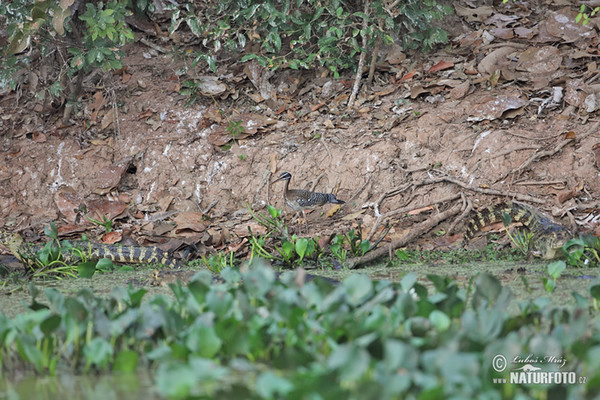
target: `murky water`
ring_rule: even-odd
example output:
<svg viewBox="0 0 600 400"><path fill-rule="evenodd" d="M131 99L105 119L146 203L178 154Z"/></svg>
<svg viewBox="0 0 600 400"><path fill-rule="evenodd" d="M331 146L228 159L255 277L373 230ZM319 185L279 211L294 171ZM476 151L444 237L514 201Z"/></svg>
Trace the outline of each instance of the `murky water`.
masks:
<svg viewBox="0 0 600 400"><path fill-rule="evenodd" d="M57 399L82 400L129 400L133 399L156 400L163 398L155 390L149 375L143 374L95 375L84 376L61 373L56 376L37 376L32 373L24 375L21 372L21 376L5 377L0 378L0 399L21 400L53 400Z"/></svg>

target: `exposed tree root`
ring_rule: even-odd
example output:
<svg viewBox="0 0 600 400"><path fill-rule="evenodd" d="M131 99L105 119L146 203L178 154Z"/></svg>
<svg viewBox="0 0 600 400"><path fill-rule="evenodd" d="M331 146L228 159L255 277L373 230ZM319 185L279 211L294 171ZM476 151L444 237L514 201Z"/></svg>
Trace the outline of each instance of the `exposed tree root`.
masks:
<svg viewBox="0 0 600 400"><path fill-rule="evenodd" d="M427 232L436 226L442 221L457 214L461 211L462 205L457 203L455 206L424 221L415 225L402 237L392 242L387 246L375 250L361 257L352 258L347 261L347 266L352 269L365 264L385 255L388 254L400 247L404 246L408 243Z"/></svg>

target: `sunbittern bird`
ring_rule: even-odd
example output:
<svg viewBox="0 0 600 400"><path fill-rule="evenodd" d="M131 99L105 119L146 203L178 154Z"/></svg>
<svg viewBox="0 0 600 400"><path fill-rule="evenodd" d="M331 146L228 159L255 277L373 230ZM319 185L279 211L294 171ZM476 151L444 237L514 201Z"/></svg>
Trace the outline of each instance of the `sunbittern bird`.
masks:
<svg viewBox="0 0 600 400"><path fill-rule="evenodd" d="M312 192L310 191L298 189L289 189L289 185L292 175L288 172L283 172L276 180L271 183L272 184L279 181L284 180L286 181L284 191L284 197L286 205L296 212L302 212L305 222L306 220L305 210L311 208L321 206L328 203L339 204L344 204L344 201L337 199L335 195L327 193Z"/></svg>

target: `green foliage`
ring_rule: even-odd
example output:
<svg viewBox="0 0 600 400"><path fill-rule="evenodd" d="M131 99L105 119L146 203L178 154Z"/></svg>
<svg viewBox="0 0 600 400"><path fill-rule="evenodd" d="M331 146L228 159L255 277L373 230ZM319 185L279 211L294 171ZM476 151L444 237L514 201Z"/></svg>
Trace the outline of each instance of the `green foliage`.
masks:
<svg viewBox="0 0 600 400"><path fill-rule="evenodd" d="M190 98L186 101L185 106L188 106L196 102L196 101L201 95L201 90L202 80L185 80L182 85L182 89L178 92L182 95L187 96Z"/></svg>
<svg viewBox="0 0 600 400"><path fill-rule="evenodd" d="M97 225L104 227L106 233L108 233L112 232L112 227L113 221L106 217L107 216L102 216L103 220L101 221L92 218L86 215L86 219L87 219L91 222Z"/></svg>
<svg viewBox="0 0 600 400"><path fill-rule="evenodd" d="M219 253L209 255L208 257L204 255L202 256L202 260L205 266L212 272L218 274L225 268L232 268L235 266L234 261L234 252L230 252L226 254L222 252L217 252Z"/></svg>
<svg viewBox="0 0 600 400"><path fill-rule="evenodd" d="M600 257L598 253L600 250L600 238L593 235L585 235L578 238L572 239L566 242L563 247L563 251L567 258L567 263L571 266L580 267L597 267L600 263Z"/></svg>
<svg viewBox="0 0 600 400"><path fill-rule="evenodd" d="M74 244L67 240L62 241L58 239L58 231L54 222L52 222L44 228L44 232L51 240L38 250L29 252L36 255L29 254L23 255L27 258L29 271L33 277L78 277L91 278L96 271L105 271L114 269L112 261L108 259L90 260L92 248L90 243L85 241Z"/></svg>
<svg viewBox="0 0 600 400"><path fill-rule="evenodd" d="M281 237L285 238L289 240L290 236L288 232L288 228L285 223L282 217L282 210L269 205L266 206L269 216L266 216L261 213L255 213L248 204L247 207L253 219L266 228L268 231L264 238L271 236L271 234L276 233ZM251 231L250 230L251 236L254 236Z"/></svg>
<svg viewBox="0 0 600 400"><path fill-rule="evenodd" d="M382 0L371 1L367 16L362 3L348 3L337 0L315 1L266 1L249 0L245 1L223 1L213 6L197 10L191 3L181 7L171 6L172 16L169 32L173 34L184 22L192 33L199 38L209 50L215 53L223 49L229 51L239 51L254 43L261 46L259 51L246 54L242 61L255 60L262 66L274 69L284 66L294 69L323 66L332 71L336 78L341 70L356 66L358 53L368 50L361 47L363 36L367 38L368 48L372 48L379 37L390 44L395 36L401 37L403 45L407 48L430 50L435 44L447 42L446 33L440 28L432 27L431 23L452 11L450 7L442 6L433 0L407 0L395 3L392 9ZM214 72L216 68L214 58L203 52L198 52L191 68L200 60L205 60Z"/></svg>
<svg viewBox="0 0 600 400"><path fill-rule="evenodd" d="M70 79L80 70L87 72L93 68L118 69L122 67L121 61L123 54L119 48L129 41L133 41L133 33L125 22L125 17L131 14L126 8L127 1L95 2L83 3L80 8L84 13L71 16L72 10L67 1L51 0L40 2L35 2L28 0L18 0L14 2L0 4L0 17L6 18L9 42L2 50L3 55L0 59L0 87L15 88L20 78L15 74L19 69L28 67L30 61L28 53L24 53L28 47L40 49L44 57L64 48L72 57L68 62L66 69L59 67L61 78L66 74ZM52 80L47 89L53 96L57 96L66 89L60 85L62 78ZM81 32L74 18L83 22ZM58 40L57 36L68 38ZM61 64L66 60L61 59ZM65 51L60 54L66 55Z"/></svg>
<svg viewBox="0 0 600 400"><path fill-rule="evenodd" d="M320 250L317 239L311 238L300 238L296 235L292 235L291 240L283 239L281 241L281 247L275 246L276 251L283 257L278 261L282 261L288 264L294 263L301 264L305 258L314 258L318 257Z"/></svg>
<svg viewBox="0 0 600 400"><path fill-rule="evenodd" d="M566 263L561 260L548 264L548 272L549 278L542 278L542 282L546 291L549 293L553 293L556 286L557 279L559 278L562 273L566 268Z"/></svg>
<svg viewBox="0 0 600 400"><path fill-rule="evenodd" d="M580 11L576 17L576 22L578 23L582 22L582 25L587 25L590 21L590 17L594 17L593 16L600 11L600 7L597 7L593 8L590 14L585 13L586 9L586 6L582 4L580 7Z"/></svg>
<svg viewBox="0 0 600 400"><path fill-rule="evenodd" d="M342 264L345 262L349 252L352 257L358 257L362 256L371 249L371 245L369 241L365 239L362 239L362 232L359 228L358 232L352 229L347 234L341 235L336 235L329 246L332 253Z"/></svg>
<svg viewBox="0 0 600 400"><path fill-rule="evenodd" d="M143 300L145 290L115 288L108 296L96 297L88 288L67 297L51 287L44 290L45 300L38 302L41 292L32 285L31 311L9 318L0 313L0 361L2 372L34 368L38 373L64 371L134 371L140 367L152 371L155 385L160 395L170 398L487 398L548 398L558 388L565 398L592 398L600 388L600 366L596 356L600 348L600 328L596 311L589 308L585 297L574 310L553 307L542 299L515 303L510 292L493 276L482 274L475 278L468 293L452 279L431 275L429 290L410 273L399 284L383 281L376 282L363 275L350 275L338 287L319 280L297 286L294 272L283 273L279 281L271 269L255 265L246 272L224 269L225 283L214 284L208 271L198 272L186 287L171 285L171 296L157 296ZM492 368L493 358L499 354L510 360L515 356L562 357L568 362L558 370L586 377L588 384L566 385L520 385L495 383L494 378L507 378L509 371L497 372ZM594 301L600 299L600 284L594 282L589 289ZM509 364L510 371L520 366Z"/></svg>
<svg viewBox="0 0 600 400"><path fill-rule="evenodd" d="M237 138L242 134L244 133L244 127L241 125L243 121L230 121L228 126L227 126L226 130L231 137Z"/></svg>

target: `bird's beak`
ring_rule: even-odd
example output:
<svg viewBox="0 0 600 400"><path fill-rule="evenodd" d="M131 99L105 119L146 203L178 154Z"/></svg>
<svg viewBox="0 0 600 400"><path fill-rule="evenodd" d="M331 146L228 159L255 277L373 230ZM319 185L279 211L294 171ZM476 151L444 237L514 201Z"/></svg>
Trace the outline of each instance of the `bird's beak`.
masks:
<svg viewBox="0 0 600 400"><path fill-rule="evenodd" d="M273 184L279 181L284 179L285 178L281 177L277 179L274 181L270 183Z"/></svg>

